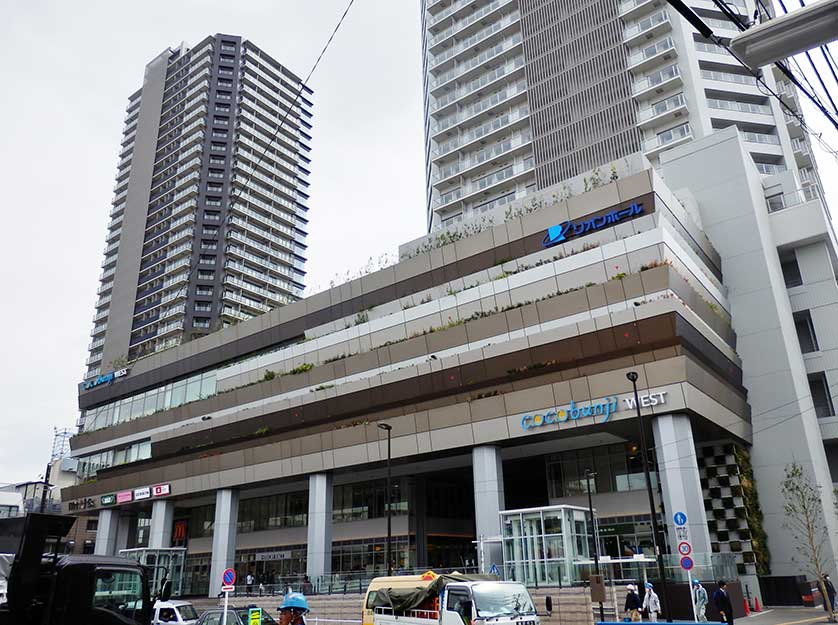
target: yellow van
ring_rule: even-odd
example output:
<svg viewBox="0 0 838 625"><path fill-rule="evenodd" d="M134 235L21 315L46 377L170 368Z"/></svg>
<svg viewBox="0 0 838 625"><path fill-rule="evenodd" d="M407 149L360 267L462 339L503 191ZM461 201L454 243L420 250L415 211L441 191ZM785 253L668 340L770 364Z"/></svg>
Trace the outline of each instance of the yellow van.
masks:
<svg viewBox="0 0 838 625"><path fill-rule="evenodd" d="M421 589L430 585L439 576L432 571L428 571L420 575L387 576L375 578L371 581L365 596L363 607L362 625L373 625L373 619L374 611L373 604L377 590L383 588L410 589ZM436 608L429 606L428 609L438 609L438 605Z"/></svg>

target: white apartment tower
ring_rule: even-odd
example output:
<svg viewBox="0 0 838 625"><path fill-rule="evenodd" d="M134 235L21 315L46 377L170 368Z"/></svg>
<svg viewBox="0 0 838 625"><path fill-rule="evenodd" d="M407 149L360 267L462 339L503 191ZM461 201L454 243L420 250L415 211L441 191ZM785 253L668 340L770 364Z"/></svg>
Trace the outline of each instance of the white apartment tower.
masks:
<svg viewBox="0 0 838 625"><path fill-rule="evenodd" d="M422 0L428 230L433 230L486 213L536 189L542 189L599 166L603 180L608 178L607 163L641 150L656 167L663 151L730 126L737 126L758 169L764 176L791 169L809 198L818 193L817 171L803 130L732 56L700 35L663 0ZM711 0L689 0L689 4L719 36L729 39L738 31ZM752 0L735 0L725 3L746 21L753 12ZM794 88L766 72L765 81L794 101Z"/></svg>

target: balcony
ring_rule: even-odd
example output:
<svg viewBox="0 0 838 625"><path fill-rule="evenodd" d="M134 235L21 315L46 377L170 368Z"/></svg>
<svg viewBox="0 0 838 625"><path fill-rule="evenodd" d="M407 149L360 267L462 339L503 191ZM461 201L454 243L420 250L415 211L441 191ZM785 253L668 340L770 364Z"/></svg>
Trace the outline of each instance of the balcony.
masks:
<svg viewBox="0 0 838 625"><path fill-rule="evenodd" d="M634 82L632 88L634 98L640 100L652 98L663 93L668 90L681 85L682 81L680 70L678 66L673 64L639 80Z"/></svg>
<svg viewBox="0 0 838 625"><path fill-rule="evenodd" d="M644 152L647 158L653 158L665 150L687 142L693 139L689 123L685 123L657 134L655 137L644 142Z"/></svg>
<svg viewBox="0 0 838 625"><path fill-rule="evenodd" d="M243 321L252 318L254 315L236 309L231 306L224 306L222 310L222 315L228 316L238 320Z"/></svg>
<svg viewBox="0 0 838 625"><path fill-rule="evenodd" d="M672 29L669 17L666 10L662 10L625 27L623 34L623 42L627 45L637 45L643 39L650 39Z"/></svg>
<svg viewBox="0 0 838 625"><path fill-rule="evenodd" d="M113 281L109 281L109 282L101 284L99 288L97 290L97 295L101 295L106 292L111 290L113 287L114 283Z"/></svg>
<svg viewBox="0 0 838 625"><path fill-rule="evenodd" d="M462 160L447 167L441 168L439 173L432 178L432 184L436 184L443 180L459 175L463 175L482 164L489 162L496 158L513 154L519 149L530 144L532 140L532 134L528 131L524 133L510 138L479 151Z"/></svg>
<svg viewBox="0 0 838 625"><path fill-rule="evenodd" d="M443 194L431 203L434 210L467 198L472 195L482 192L496 185L522 177L533 170L534 160L531 156L523 161L515 163L511 163L503 168L474 180L464 186Z"/></svg>
<svg viewBox="0 0 838 625"><path fill-rule="evenodd" d="M156 337L161 337L168 334L182 330L184 326L184 320L178 320L173 322L172 322L159 326L157 330Z"/></svg>
<svg viewBox="0 0 838 625"><path fill-rule="evenodd" d="M508 101L517 96L526 92L526 80L521 80L516 83L509 85L503 89L496 92L489 96L474 103L455 114L446 117L440 120L435 125L432 121L431 129L434 136L437 136L464 121L468 119L484 113L497 106Z"/></svg>
<svg viewBox="0 0 838 625"><path fill-rule="evenodd" d="M760 174L767 175L774 175L786 171L786 166L781 164L759 163L755 163L755 165Z"/></svg>
<svg viewBox="0 0 838 625"><path fill-rule="evenodd" d="M95 314L92 320L94 324L99 321L108 317L109 315L109 309L105 309L105 310L100 311Z"/></svg>
<svg viewBox="0 0 838 625"><path fill-rule="evenodd" d="M428 40L428 47L430 49L457 33L459 33L467 28L502 7L513 3L513 0L494 0L494 1L475 12L452 24L444 30L437 34L430 36Z"/></svg>
<svg viewBox="0 0 838 625"><path fill-rule="evenodd" d="M707 102L708 107L712 109L721 110L751 114L769 116L773 115L771 108L769 105L718 99L708 97Z"/></svg>
<svg viewBox="0 0 838 625"><path fill-rule="evenodd" d="M735 84L757 88L757 81L754 76L747 74L742 74L704 69L701 69L701 75L703 79L722 83Z"/></svg>
<svg viewBox="0 0 838 625"><path fill-rule="evenodd" d="M618 6L619 17L625 20L635 19L644 13L648 12L655 8L661 7L666 5L665 0L623 0Z"/></svg>
<svg viewBox="0 0 838 625"><path fill-rule="evenodd" d="M436 161L456 150L464 148L473 142L480 140L488 140L493 136L507 130L517 123L527 119L529 115L529 109L526 105L511 110L481 124L453 138L438 144L430 151Z"/></svg>
<svg viewBox="0 0 838 625"><path fill-rule="evenodd" d="M670 60L677 56L677 51L673 40L670 36L648 46L629 56L627 61L628 69L636 72L646 70L661 62Z"/></svg>
<svg viewBox="0 0 838 625"><path fill-rule="evenodd" d="M687 102L682 92L658 102L637 112L637 126L641 128L649 128L670 122L688 113Z"/></svg>
<svg viewBox="0 0 838 625"><path fill-rule="evenodd" d="M161 312L159 316L160 320L166 319L180 314L184 314L186 310L185 304L181 304L176 306L171 307Z"/></svg>
<svg viewBox="0 0 838 625"><path fill-rule="evenodd" d="M479 43L484 43L491 36L520 21L520 12L516 10L502 18L502 19L483 28L467 38L446 49L435 56L430 64L430 70L440 69L443 64Z"/></svg>
<svg viewBox="0 0 838 625"><path fill-rule="evenodd" d="M803 188L787 194L773 196L766 198L767 209L769 213L771 228L777 247L798 247L802 241L825 240L831 236L832 227L827 213L815 188Z"/></svg>
<svg viewBox="0 0 838 625"><path fill-rule="evenodd" d="M85 361L86 366L90 366L101 362L102 358L103 352L99 352L90 355Z"/></svg>
<svg viewBox="0 0 838 625"><path fill-rule="evenodd" d="M231 291L225 290L223 294L224 299L247 306L261 313L271 310L271 307L261 302Z"/></svg>
<svg viewBox="0 0 838 625"><path fill-rule="evenodd" d="M436 77L429 80L429 85L432 91L457 79L461 78L467 73L472 70L490 62L518 45L522 42L522 37L521 33L516 33L492 47L456 65L451 69ZM523 57L521 57L521 63L517 66L523 66ZM467 88L470 92L478 87Z"/></svg>
<svg viewBox="0 0 838 625"><path fill-rule="evenodd" d="M100 347L104 344L105 340L104 337L102 337L91 342L88 346L88 351L92 351Z"/></svg>
<svg viewBox="0 0 838 625"><path fill-rule="evenodd" d="M516 71L524 66L524 59L522 55L510 60L503 65L475 78L461 87L444 95L437 100L436 105L431 114L437 114L445 108L454 103L470 95L475 94L495 82L505 78L510 78Z"/></svg>

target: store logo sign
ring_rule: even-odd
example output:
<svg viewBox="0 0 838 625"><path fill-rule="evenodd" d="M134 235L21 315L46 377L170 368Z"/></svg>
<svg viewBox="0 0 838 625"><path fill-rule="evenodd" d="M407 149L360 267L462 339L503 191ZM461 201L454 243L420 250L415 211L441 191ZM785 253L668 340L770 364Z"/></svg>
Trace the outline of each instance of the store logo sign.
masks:
<svg viewBox="0 0 838 625"><path fill-rule="evenodd" d="M100 496L100 506L108 506L116 504L116 496L112 494L107 495Z"/></svg>
<svg viewBox="0 0 838 625"><path fill-rule="evenodd" d="M133 499L133 492L129 490L130 491L121 491L116 494L116 502L120 504L125 503L131 502Z"/></svg>
<svg viewBox="0 0 838 625"><path fill-rule="evenodd" d="M149 487L144 487L133 490L134 500L140 500L147 499L151 497L151 491Z"/></svg>
<svg viewBox="0 0 838 625"><path fill-rule="evenodd" d="M157 497L166 496L170 494L170 484L166 483L167 484L159 484L151 487L151 493L153 497Z"/></svg>
<svg viewBox="0 0 838 625"><path fill-rule="evenodd" d="M600 423L608 422L611 414L617 411L617 397L613 396L603 401L582 406L577 404L573 401L564 409L556 408L540 413L524 415L521 420L521 427L525 430L572 421L576 421L583 418L590 418L598 416L602 416Z"/></svg>
<svg viewBox="0 0 838 625"><path fill-rule="evenodd" d="M547 248L566 241L570 238L599 230L643 213L643 203L633 203L628 208L617 210L582 221L567 221L549 228L543 240L543 247Z"/></svg>
<svg viewBox="0 0 838 625"><path fill-rule="evenodd" d="M86 390L105 384L109 383L118 378L126 376L129 372L128 367L99 376L94 379L84 383L83 388Z"/></svg>

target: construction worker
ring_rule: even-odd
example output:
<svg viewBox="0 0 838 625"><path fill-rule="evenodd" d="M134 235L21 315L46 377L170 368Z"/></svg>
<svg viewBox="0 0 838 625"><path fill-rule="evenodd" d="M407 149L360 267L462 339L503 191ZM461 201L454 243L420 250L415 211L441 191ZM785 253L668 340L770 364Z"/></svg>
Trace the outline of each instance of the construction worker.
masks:
<svg viewBox="0 0 838 625"><path fill-rule="evenodd" d="M305 625L306 622L304 617L310 610L305 596L301 593L293 592L289 592L283 599L282 603L278 609L280 613L279 625Z"/></svg>
<svg viewBox="0 0 838 625"><path fill-rule="evenodd" d="M709 602L708 594L705 588L703 587L698 579L692 579L693 593L693 601L695 608L696 617L698 622L707 622L706 612L706 608Z"/></svg>

